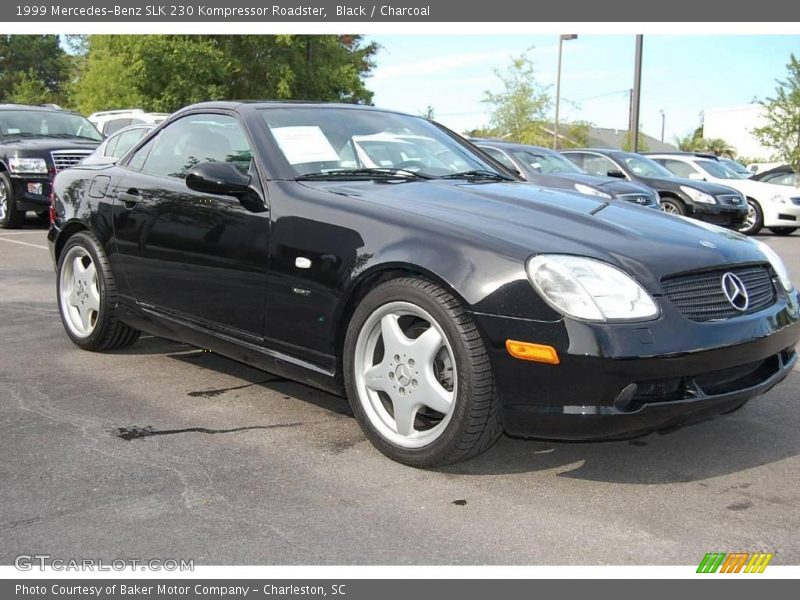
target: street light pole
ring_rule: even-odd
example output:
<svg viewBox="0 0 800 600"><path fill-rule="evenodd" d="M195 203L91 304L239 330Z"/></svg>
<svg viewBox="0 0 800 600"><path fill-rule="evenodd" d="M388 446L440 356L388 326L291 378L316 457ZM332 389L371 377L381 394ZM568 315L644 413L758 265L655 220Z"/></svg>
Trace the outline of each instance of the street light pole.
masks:
<svg viewBox="0 0 800 600"><path fill-rule="evenodd" d="M559 38L558 60L557 67L556 97L555 104L555 116L553 140L553 149L556 150L558 145L559 113L560 107L560 95L561 73L562 58L563 42L570 40L577 39L577 34L561 34Z"/></svg>
<svg viewBox="0 0 800 600"><path fill-rule="evenodd" d="M642 56L643 35L636 35L635 56L635 65L634 82L632 102L631 113L630 133L631 137L631 149L635 154L639 149L639 119L641 88Z"/></svg>
<svg viewBox="0 0 800 600"><path fill-rule="evenodd" d="M662 144L664 142L665 132L665 113L663 109L661 109L660 112L662 122L661 127L661 140Z"/></svg>

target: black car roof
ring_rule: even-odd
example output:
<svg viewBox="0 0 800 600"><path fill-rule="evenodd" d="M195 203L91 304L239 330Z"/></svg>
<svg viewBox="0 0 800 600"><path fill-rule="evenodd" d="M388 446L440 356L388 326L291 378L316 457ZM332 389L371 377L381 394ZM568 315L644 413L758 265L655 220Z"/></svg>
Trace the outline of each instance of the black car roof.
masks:
<svg viewBox="0 0 800 600"><path fill-rule="evenodd" d="M514 148L519 149L533 149L538 151L553 152L553 150L545 147L529 144L490 139L482 138L469 138L469 141L477 145L486 144L510 149Z"/></svg>
<svg viewBox="0 0 800 600"><path fill-rule="evenodd" d="M280 107L293 108L291 107L304 108L314 107L319 108L333 108L379 112L423 118L415 115L377 107L358 104L295 100L254 99L248 100L210 101L192 104L172 113L177 114L198 109L212 109L235 110L245 107L254 109Z"/></svg>

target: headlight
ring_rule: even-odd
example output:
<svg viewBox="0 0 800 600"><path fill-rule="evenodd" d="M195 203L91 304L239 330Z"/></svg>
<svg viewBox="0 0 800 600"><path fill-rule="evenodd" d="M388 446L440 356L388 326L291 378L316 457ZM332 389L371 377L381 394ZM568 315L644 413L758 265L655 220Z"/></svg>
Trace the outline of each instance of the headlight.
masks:
<svg viewBox="0 0 800 600"><path fill-rule="evenodd" d="M680 186L680 189L685 193L695 202L709 204L716 204L716 201L713 196L691 187L687 186Z"/></svg>
<svg viewBox="0 0 800 600"><path fill-rule="evenodd" d="M615 267L598 260L577 256L552 254L535 256L529 259L526 266L529 278L533 286L551 306L563 314L583 320L596 321L647 320L659 316L659 309L648 293L631 277Z"/></svg>
<svg viewBox="0 0 800 600"><path fill-rule="evenodd" d="M47 165L44 159L38 158L29 158L11 157L9 160L9 167L12 173L48 173Z"/></svg>
<svg viewBox="0 0 800 600"><path fill-rule="evenodd" d="M750 238L750 239L760 250L768 260L776 273L782 285L787 292L792 290L794 286L785 265L782 260L772 248L766 244L756 239Z"/></svg>
<svg viewBox="0 0 800 600"><path fill-rule="evenodd" d="M769 200L772 202L780 204L785 204L789 203L789 202L788 198L780 194L778 194L774 196Z"/></svg>
<svg viewBox="0 0 800 600"><path fill-rule="evenodd" d="M589 186L579 183L575 183L574 187L576 191L582 194L594 196L609 199L612 197L608 194L607 194Z"/></svg>

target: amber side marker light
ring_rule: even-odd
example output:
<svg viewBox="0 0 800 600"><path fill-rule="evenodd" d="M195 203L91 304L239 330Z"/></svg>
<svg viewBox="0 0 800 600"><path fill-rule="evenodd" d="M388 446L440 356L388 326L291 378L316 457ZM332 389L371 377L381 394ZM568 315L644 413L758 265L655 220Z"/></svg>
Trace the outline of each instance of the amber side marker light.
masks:
<svg viewBox="0 0 800 600"><path fill-rule="evenodd" d="M556 365L561 364L556 350L551 346L532 343L513 340L508 339L505 343L508 353L513 357L519 359Z"/></svg>

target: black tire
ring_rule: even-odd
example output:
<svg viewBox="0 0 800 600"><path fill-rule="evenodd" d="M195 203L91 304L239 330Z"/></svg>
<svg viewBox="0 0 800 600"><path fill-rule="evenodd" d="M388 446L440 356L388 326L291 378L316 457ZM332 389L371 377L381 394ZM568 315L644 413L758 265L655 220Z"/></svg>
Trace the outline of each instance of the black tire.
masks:
<svg viewBox="0 0 800 600"><path fill-rule="evenodd" d="M774 235L781 236L787 236L792 234L798 229L794 227L771 227L770 230Z"/></svg>
<svg viewBox="0 0 800 600"><path fill-rule="evenodd" d="M752 220L751 224L746 221L739 227L738 232L747 235L755 235L759 233L763 227L763 212L758 202L750 198L747 199L749 211L752 211ZM750 215L748 212L748 219Z"/></svg>
<svg viewBox="0 0 800 600"><path fill-rule="evenodd" d="M686 216L686 207L679 199L667 196L661 198L662 211L671 214L682 216Z"/></svg>
<svg viewBox="0 0 800 600"><path fill-rule="evenodd" d="M24 224L26 213L16 209L16 201L12 184L10 179L6 172L0 172L0 228L5 229L11 229L16 228Z"/></svg>
<svg viewBox="0 0 800 600"><path fill-rule="evenodd" d="M139 331L118 320L115 310L117 305L117 289L105 252L95 237L88 232L84 231L75 234L67 240L61 252L57 268L57 297L62 323L67 334L76 345L83 349L91 351L102 351L119 349L132 345L139 337ZM82 249L90 256L96 270L100 301L93 330L88 336L82 337L73 332L68 324L62 297L62 273L65 268L66 259L72 249L77 247Z"/></svg>
<svg viewBox="0 0 800 600"><path fill-rule="evenodd" d="M354 414L366 436L378 450L393 460L415 467L431 468L462 461L484 452L500 437L503 431L489 357L480 334L471 318L457 299L441 287L425 279L409 277L385 282L370 292L358 305L349 324L344 347L343 366L345 386ZM376 429L365 412L356 383L355 356L359 335L370 317L375 311L392 302L410 303L424 310L436 320L453 352L457 384L452 411L445 428L434 441L421 447L410 449L391 442Z"/></svg>

